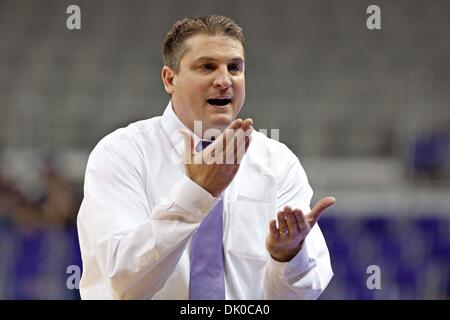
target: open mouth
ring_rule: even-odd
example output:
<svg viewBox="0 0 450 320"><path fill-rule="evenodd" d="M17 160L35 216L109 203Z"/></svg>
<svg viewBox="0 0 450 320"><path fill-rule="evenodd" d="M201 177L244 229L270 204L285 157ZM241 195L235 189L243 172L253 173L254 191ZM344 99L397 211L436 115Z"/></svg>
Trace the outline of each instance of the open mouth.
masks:
<svg viewBox="0 0 450 320"><path fill-rule="evenodd" d="M229 104L230 102L231 104L231 99L225 98L224 99L218 98L220 99L208 99L207 101L210 105L219 106L224 106Z"/></svg>

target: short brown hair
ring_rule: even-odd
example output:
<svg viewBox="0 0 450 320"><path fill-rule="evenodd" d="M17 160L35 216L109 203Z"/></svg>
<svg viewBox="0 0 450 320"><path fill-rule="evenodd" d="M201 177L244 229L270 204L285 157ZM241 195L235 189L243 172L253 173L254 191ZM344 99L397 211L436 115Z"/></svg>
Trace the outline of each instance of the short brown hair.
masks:
<svg viewBox="0 0 450 320"><path fill-rule="evenodd" d="M178 72L180 61L186 50L186 49L183 45L186 39L194 35L202 33L212 35L225 35L236 39L240 41L245 50L245 40L242 28L234 21L230 18L217 15L210 15L191 18L185 18L176 22L166 36L164 43L163 59L165 65Z"/></svg>

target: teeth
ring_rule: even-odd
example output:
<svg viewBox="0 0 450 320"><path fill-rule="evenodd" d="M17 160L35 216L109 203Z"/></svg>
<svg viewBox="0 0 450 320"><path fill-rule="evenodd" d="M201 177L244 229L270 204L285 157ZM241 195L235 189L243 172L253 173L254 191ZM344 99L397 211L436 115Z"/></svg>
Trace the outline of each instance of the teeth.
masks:
<svg viewBox="0 0 450 320"><path fill-rule="evenodd" d="M231 101L231 99L208 99L207 102L212 105L224 106L230 103Z"/></svg>

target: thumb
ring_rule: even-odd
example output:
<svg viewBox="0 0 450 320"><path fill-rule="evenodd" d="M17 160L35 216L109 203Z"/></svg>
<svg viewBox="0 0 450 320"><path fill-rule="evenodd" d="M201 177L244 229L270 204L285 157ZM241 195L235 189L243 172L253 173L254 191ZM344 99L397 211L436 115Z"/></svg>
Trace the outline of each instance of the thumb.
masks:
<svg viewBox="0 0 450 320"><path fill-rule="evenodd" d="M182 134L184 142L184 146L183 159L185 164L187 164L191 163L191 160L194 153L195 153L194 148L194 142L193 135L189 130L185 129L181 129L178 131Z"/></svg>
<svg viewBox="0 0 450 320"><path fill-rule="evenodd" d="M324 210L332 205L337 201L334 197L325 197L318 201L311 211L307 216L307 219L310 224L313 225L315 224L321 215Z"/></svg>

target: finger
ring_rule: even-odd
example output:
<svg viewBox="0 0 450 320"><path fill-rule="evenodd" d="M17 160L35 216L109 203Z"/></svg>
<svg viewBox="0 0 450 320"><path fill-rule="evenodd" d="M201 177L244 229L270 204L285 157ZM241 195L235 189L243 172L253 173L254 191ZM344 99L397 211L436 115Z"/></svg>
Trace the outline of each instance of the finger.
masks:
<svg viewBox="0 0 450 320"><path fill-rule="evenodd" d="M227 134L227 138L226 145L224 148L223 155L226 164L234 164L235 152L235 133L231 131L230 130Z"/></svg>
<svg viewBox="0 0 450 320"><path fill-rule="evenodd" d="M305 217L300 209L296 208L293 212L296 219L297 225L297 229L298 227L299 232L303 232L306 226L306 224Z"/></svg>
<svg viewBox="0 0 450 320"><path fill-rule="evenodd" d="M236 163L239 164L241 163L244 156L248 148L249 140L248 142L248 137L245 137L242 139L243 140L238 142L238 145L236 159Z"/></svg>
<svg viewBox="0 0 450 320"><path fill-rule="evenodd" d="M296 220L296 219L292 210L288 205L286 208L285 206L285 215L286 223L288 230L288 236L290 237L295 237L298 231Z"/></svg>
<svg viewBox="0 0 450 320"><path fill-rule="evenodd" d="M243 124L240 129L242 130L245 137L251 136L251 135L253 131L254 130L252 126L253 124L253 119L249 118L248 118L243 121Z"/></svg>
<svg viewBox="0 0 450 320"><path fill-rule="evenodd" d="M245 151L246 153L248 149L252 140L252 136L248 136L247 138L246 136L246 142Z"/></svg>
<svg viewBox="0 0 450 320"><path fill-rule="evenodd" d="M234 131L231 137L230 136L225 150L226 158L226 163L229 164L236 164L239 162L237 161L238 157L239 149L245 149L245 139L244 131L240 128L239 128L235 130Z"/></svg>
<svg viewBox="0 0 450 320"><path fill-rule="evenodd" d="M194 144L193 134L188 130L186 129L181 129L178 131L182 134L184 141L184 146L185 146L183 154L183 158L184 164L188 164L192 163L192 158L195 153Z"/></svg>
<svg viewBox="0 0 450 320"><path fill-rule="evenodd" d="M214 143L210 145L217 153L217 156L215 152L214 155L217 160L219 164L227 163L226 154L226 149L229 143L232 139L234 135L234 129L231 129L230 126L222 132L222 133L219 137Z"/></svg>
<svg viewBox="0 0 450 320"><path fill-rule="evenodd" d="M245 131L245 135L247 136L251 136L252 132L253 134L254 128L251 124L246 130L243 131Z"/></svg>
<svg viewBox="0 0 450 320"><path fill-rule="evenodd" d="M241 128L240 128L236 130L236 133L234 139L233 148L234 146L234 163L238 164L237 157L238 153L238 149L241 143L242 143L241 140L243 136L243 132Z"/></svg>
<svg viewBox="0 0 450 320"><path fill-rule="evenodd" d="M269 224L269 230L270 230L269 234L272 240L277 241L279 238L279 233L278 229L276 225L276 221L274 220L272 220Z"/></svg>
<svg viewBox="0 0 450 320"><path fill-rule="evenodd" d="M237 119L236 119L231 123L227 129L230 129L235 130L241 127L243 123L243 120L239 118Z"/></svg>
<svg viewBox="0 0 450 320"><path fill-rule="evenodd" d="M283 211L279 211L277 215L278 226L280 238L287 238L288 233L288 229L286 223Z"/></svg>
<svg viewBox="0 0 450 320"><path fill-rule="evenodd" d="M238 145L237 162L238 163L240 163L242 160L244 156L247 151L249 146L252 139L251 134L253 130L253 129L251 126L244 134L244 136L241 142L243 145Z"/></svg>
<svg viewBox="0 0 450 320"><path fill-rule="evenodd" d="M226 163L226 149L229 143L232 139L234 135L235 130L241 127L243 122L242 119L238 118L231 123L221 134L216 140L205 149L211 148L214 150L219 150L223 153L219 155L218 155L216 159L222 163ZM220 143L223 145L219 146L216 145Z"/></svg>
<svg viewBox="0 0 450 320"><path fill-rule="evenodd" d="M225 163L230 164L236 164L240 163L239 157L241 154L240 149L244 149L242 150L245 151L245 131L249 129L253 122L253 119L248 118L243 121L241 119L237 119L225 130L224 139L224 147L223 149L225 153L224 158Z"/></svg>
<svg viewBox="0 0 450 320"><path fill-rule="evenodd" d="M253 124L253 119L249 118L246 118L243 122L241 128L245 131L250 128Z"/></svg>
<svg viewBox="0 0 450 320"><path fill-rule="evenodd" d="M238 118L239 119L234 120L226 130L222 133L223 137L223 143L224 141L223 150L224 150L232 140L234 136L237 129L241 128L243 122L242 120Z"/></svg>
<svg viewBox="0 0 450 320"><path fill-rule="evenodd" d="M327 208L336 202L335 198L333 197L325 197L318 201L311 211L306 217L307 222L310 223L311 226L315 224L325 209Z"/></svg>
<svg viewBox="0 0 450 320"><path fill-rule="evenodd" d="M245 124L243 123L248 123L247 118L244 122L242 119L238 118L239 119L234 120L231 124L225 131L224 134L227 130L228 131L228 135L227 133L226 136L227 139L224 146L226 146L231 142L232 136L233 138L236 134L236 131L240 129Z"/></svg>
<svg viewBox="0 0 450 320"><path fill-rule="evenodd" d="M246 138L244 130L243 131L242 128L237 130L236 138L235 155L235 160L237 164L241 164L240 163L246 151Z"/></svg>
<svg viewBox="0 0 450 320"><path fill-rule="evenodd" d="M203 160L204 158L206 164L210 164L217 163L219 164L223 162L221 150L223 149L224 141L225 138L222 134L217 138L204 149L203 148L202 152Z"/></svg>

